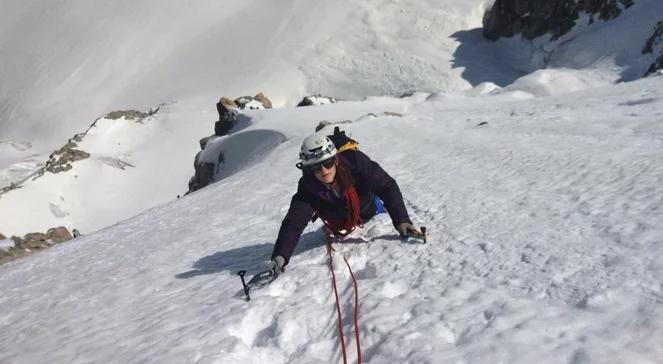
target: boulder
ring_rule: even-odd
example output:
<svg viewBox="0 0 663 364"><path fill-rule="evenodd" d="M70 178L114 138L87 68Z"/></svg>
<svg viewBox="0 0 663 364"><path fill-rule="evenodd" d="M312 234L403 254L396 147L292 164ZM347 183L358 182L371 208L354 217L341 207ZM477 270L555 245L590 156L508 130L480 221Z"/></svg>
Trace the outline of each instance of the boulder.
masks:
<svg viewBox="0 0 663 364"><path fill-rule="evenodd" d="M244 96L236 99L235 102L239 107L242 110L246 109L253 110L259 109L272 108L272 104L270 100L261 92L254 97L248 96Z"/></svg>
<svg viewBox="0 0 663 364"><path fill-rule="evenodd" d="M235 125L237 113L240 107L234 101L224 97L221 97L220 101L216 105L219 116L219 120L215 124L215 135L220 136L226 135L232 128Z"/></svg>
<svg viewBox="0 0 663 364"><path fill-rule="evenodd" d="M0 240L4 240L7 239L1 232L0 235Z"/></svg>
<svg viewBox="0 0 663 364"><path fill-rule="evenodd" d="M51 240L55 243L59 243L72 239L72 236L66 227L62 226L59 226L61 227L52 228L47 231L46 236L47 234L47 239Z"/></svg>
<svg viewBox="0 0 663 364"><path fill-rule="evenodd" d="M260 102L264 107L265 108L270 109L272 108L272 104L271 100L266 97L262 92L261 92L254 96L254 100L256 100Z"/></svg>
<svg viewBox="0 0 663 364"><path fill-rule="evenodd" d="M48 235L41 233L27 233L23 238L17 237L12 237L15 242L15 245L17 248L29 250L42 249L49 246L48 241Z"/></svg>
<svg viewBox="0 0 663 364"><path fill-rule="evenodd" d="M216 104L218 113L219 113L219 120L224 120L226 117L229 111L238 110L240 107L233 100L223 97L221 97L219 102Z"/></svg>

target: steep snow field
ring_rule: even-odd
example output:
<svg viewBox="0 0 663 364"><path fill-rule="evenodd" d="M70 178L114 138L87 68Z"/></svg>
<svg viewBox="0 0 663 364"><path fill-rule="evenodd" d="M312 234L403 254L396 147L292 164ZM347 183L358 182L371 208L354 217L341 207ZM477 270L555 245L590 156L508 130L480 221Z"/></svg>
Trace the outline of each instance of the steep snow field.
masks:
<svg viewBox="0 0 663 364"><path fill-rule="evenodd" d="M486 85L464 92L428 94L418 93L403 99L383 97L316 107L250 112L252 125L227 139L238 138L245 156L233 163L234 173L214 185L110 227L24 259L0 266L0 363L90 362L139 363L175 362L196 363L340 363L334 303L319 223L308 227L286 273L266 289L254 292L252 302L244 301L236 271L244 268L255 274L265 266L300 173L294 166L301 141L320 120L354 122L344 125L363 149L398 180L414 222L430 228L429 245L401 243L386 216L378 216L345 242L336 244L336 268L350 357L354 358L352 323L352 288L341 255L347 256L358 279L363 362L369 363L660 363L663 352L663 176L663 76L640 81L550 97L533 98L531 94ZM283 136L282 142L269 153L243 132ZM169 112L204 109L204 103L174 104ZM402 117L383 114L387 111L402 113Z"/></svg>

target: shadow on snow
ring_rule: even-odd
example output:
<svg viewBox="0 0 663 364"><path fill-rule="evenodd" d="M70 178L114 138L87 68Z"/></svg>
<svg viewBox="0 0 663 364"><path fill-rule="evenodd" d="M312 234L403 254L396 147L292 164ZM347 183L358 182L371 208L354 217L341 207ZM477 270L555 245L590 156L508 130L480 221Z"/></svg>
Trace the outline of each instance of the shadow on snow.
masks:
<svg viewBox="0 0 663 364"><path fill-rule="evenodd" d="M174 275L176 278L185 279L201 275L212 274L228 271L234 273L244 270L254 273L262 270L271 257L274 243L263 243L217 252L199 259L192 265L194 269ZM321 229L303 234L298 245L293 254L295 256L302 253L325 245L324 238Z"/></svg>

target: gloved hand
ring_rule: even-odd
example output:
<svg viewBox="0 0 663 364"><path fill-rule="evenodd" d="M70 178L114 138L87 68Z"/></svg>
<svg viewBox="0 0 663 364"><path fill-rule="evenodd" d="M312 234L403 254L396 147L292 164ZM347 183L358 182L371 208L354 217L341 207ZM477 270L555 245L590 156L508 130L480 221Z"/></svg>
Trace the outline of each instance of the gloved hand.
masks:
<svg viewBox="0 0 663 364"><path fill-rule="evenodd" d="M283 270L285 263L285 259L281 256L275 256L267 265L267 270L271 272L275 275L277 275L283 272Z"/></svg>
<svg viewBox="0 0 663 364"><path fill-rule="evenodd" d="M397 229L401 237L405 238L414 235L416 236L421 234L420 230L411 224L412 223L405 222L399 224Z"/></svg>

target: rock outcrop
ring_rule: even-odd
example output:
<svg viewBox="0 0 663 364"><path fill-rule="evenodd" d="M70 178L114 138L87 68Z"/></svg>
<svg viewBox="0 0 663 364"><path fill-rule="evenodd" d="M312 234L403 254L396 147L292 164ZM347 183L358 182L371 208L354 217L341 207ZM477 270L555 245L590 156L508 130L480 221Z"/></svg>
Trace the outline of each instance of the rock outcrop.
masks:
<svg viewBox="0 0 663 364"><path fill-rule="evenodd" d="M220 136L226 135L235 125L239 111L247 109L250 110L272 108L272 102L261 92L254 96L245 96L232 100L222 96L216 106L219 115L219 119L215 124L215 135Z"/></svg>
<svg viewBox="0 0 663 364"><path fill-rule="evenodd" d="M206 186L213 182L215 176L217 163L202 160L201 156L210 141L228 134L236 126L242 110L268 109L272 108L272 102L261 92L254 96L244 96L233 100L222 96L216 106L219 116L219 120L215 122L214 129L214 134L200 139L199 142L201 149L196 155L194 159L194 165L195 173L189 181L189 188L187 194L193 192ZM223 155L219 155L217 162L223 160Z"/></svg>
<svg viewBox="0 0 663 364"><path fill-rule="evenodd" d="M642 51L642 55L650 54L654 54L658 53L658 57L656 59L647 70L643 76L647 76L657 72L659 70L663 69L663 21L659 21L654 28L652 35L648 38Z"/></svg>
<svg viewBox="0 0 663 364"><path fill-rule="evenodd" d="M14 242L14 246L6 250L0 249L0 264L29 255L37 251L43 250L52 246L72 239L72 236L66 227L60 226L61 227L51 228L45 233L41 233L37 232L33 233L29 233L22 237L12 236L11 238ZM4 236L0 236L0 240L4 240Z"/></svg>
<svg viewBox="0 0 663 364"><path fill-rule="evenodd" d="M511 37L518 34L530 40L548 33L552 36L550 40L554 40L565 34L575 26L581 12L589 14L589 23L592 23L595 19L608 20L619 16L622 10L633 5L633 0L496 0L491 9L484 15L483 24L483 34L487 39L495 40L501 37Z"/></svg>
<svg viewBox="0 0 663 364"><path fill-rule="evenodd" d="M158 108L151 110L147 113L135 110L121 110L113 111L105 115L104 118L113 120L117 120L121 118L125 118L127 120L141 120L147 117L152 115L158 111Z"/></svg>
<svg viewBox="0 0 663 364"><path fill-rule="evenodd" d="M77 134L74 138L70 139L68 143L50 155L48 160L43 170L40 174L41 175L46 172L57 173L63 172L71 169L74 162L86 159L90 157L90 154L80 149L76 149L78 146L77 142L82 141L82 134Z"/></svg>
<svg viewBox="0 0 663 364"><path fill-rule="evenodd" d="M334 98L330 97L326 97L319 95L313 95L311 96L305 96L297 105L297 107L308 106L315 106L335 103L338 101Z"/></svg>

